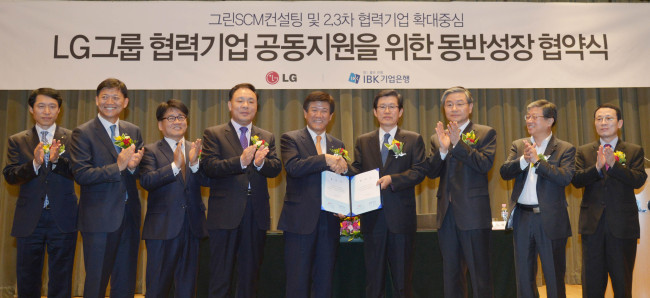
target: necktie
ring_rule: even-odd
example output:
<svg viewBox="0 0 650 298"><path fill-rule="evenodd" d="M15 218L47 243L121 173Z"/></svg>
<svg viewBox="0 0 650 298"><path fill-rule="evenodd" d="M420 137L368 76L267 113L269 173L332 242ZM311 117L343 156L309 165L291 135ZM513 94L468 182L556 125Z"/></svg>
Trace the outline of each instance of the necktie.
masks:
<svg viewBox="0 0 650 298"><path fill-rule="evenodd" d="M382 165L385 165L388 154L389 149L388 151L387 144L388 146L390 145L389 142L390 135L389 133L385 133L383 143L381 147L381 153L382 161Z"/></svg>
<svg viewBox="0 0 650 298"><path fill-rule="evenodd" d="M49 144L49 142L47 138L48 131L42 131L41 134L42 136L41 141L42 141L44 145ZM49 152L44 154L44 163L45 167L47 167L49 160L50 154ZM47 208L49 204L49 200L47 194L46 195L44 201L43 208Z"/></svg>
<svg viewBox="0 0 650 298"><path fill-rule="evenodd" d="M246 134L248 130L248 128L246 127L240 127L241 134L240 137L240 143L243 149L246 149L248 146L248 140Z"/></svg>
<svg viewBox="0 0 650 298"><path fill-rule="evenodd" d="M323 154L321 147L321 141L322 137L320 136L316 136L316 140L315 145L318 155L319 155Z"/></svg>
<svg viewBox="0 0 650 298"><path fill-rule="evenodd" d="M115 135L116 125L114 124L110 126L111 134L111 142L113 142L115 150L119 153L121 152L122 148L118 146L114 143L116 134Z"/></svg>
<svg viewBox="0 0 650 298"><path fill-rule="evenodd" d="M180 146L181 146L181 152L182 158L181 163L179 166L181 171L182 177L185 182L186 178L186 165L184 153L182 149L182 145L179 141L176 145L177 147Z"/></svg>
<svg viewBox="0 0 650 298"><path fill-rule="evenodd" d="M605 143L604 148L610 148L612 147L611 144L606 144ZM606 171L609 170L610 166L606 163L605 165Z"/></svg>
<svg viewBox="0 0 650 298"><path fill-rule="evenodd" d="M41 141L44 145L50 144L49 143L47 137L48 131L41 131L41 136L42 134ZM46 152L44 158L44 163L45 167L47 167L49 160L50 153L48 152Z"/></svg>

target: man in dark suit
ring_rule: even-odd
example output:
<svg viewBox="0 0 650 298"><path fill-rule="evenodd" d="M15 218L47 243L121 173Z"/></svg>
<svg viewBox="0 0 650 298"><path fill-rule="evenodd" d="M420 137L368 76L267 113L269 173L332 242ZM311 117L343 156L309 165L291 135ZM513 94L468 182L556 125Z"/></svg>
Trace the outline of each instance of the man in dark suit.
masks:
<svg viewBox="0 0 650 298"><path fill-rule="evenodd" d="M135 288L137 261L140 240L141 208L136 182L137 168L143 154L141 133L139 127L118 118L120 114L127 106L129 102L126 85L118 79L109 78L99 84L96 91L96 103L99 112L97 117L81 125L73 131L70 149L75 180L81 187L78 225L82 234L85 272L84 297L104 297L109 279L111 283L110 297L133 297ZM128 135L132 141L129 147L123 149L114 144L115 136Z"/></svg>
<svg viewBox="0 0 650 298"><path fill-rule="evenodd" d="M187 129L188 108L180 100L172 99L160 104L156 111L158 126L164 137L161 141L147 145L140 166L140 185L148 191L147 210L141 237L146 240L147 254L146 279L146 297L168 297L173 284L175 297L194 297L196 290L196 283L198 268L200 239L207 236L205 209L201 196L201 185L209 186L209 181L199 170L199 153L201 149L201 139L191 142L185 140L184 136Z"/></svg>
<svg viewBox="0 0 650 298"><path fill-rule="evenodd" d="M469 268L473 297L493 297L493 291L490 267L490 241L492 225L487 173L493 166L496 147L496 131L490 127L473 123L469 119L473 106L473 99L471 93L463 87L458 86L445 90L441 100L448 122L448 130L444 129L442 122L437 123L436 134L431 137L431 154L428 161L430 167L428 177L433 178L440 177L437 199L437 215L438 235L443 261L444 296L448 297L467 297L466 275Z"/></svg>
<svg viewBox="0 0 650 298"><path fill-rule="evenodd" d="M547 288L548 297L566 297L564 278L566 269L566 244L571 231L564 188L570 183L575 171L575 147L564 141L557 139L552 133L552 127L557 122L557 110L555 105L543 99L532 102L527 106L526 125L531 138L525 138L514 141L506 161L499 171L504 180L516 179L511 198L511 210L507 225L514 229L515 268L516 272L518 297L539 297L536 283L537 263L537 255L540 257Z"/></svg>
<svg viewBox="0 0 650 298"><path fill-rule="evenodd" d="M274 178L280 173L282 166L276 154L274 137L272 133L252 125L257 109L258 96L253 85L245 83L234 86L230 91L228 106L231 113L231 122L208 128L204 132L203 140L204 144L201 168L211 180L207 222L210 241L210 297L225 297L229 295L233 269L236 259L238 272L236 293L237 297L254 297L256 293L259 269L262 261L266 232L270 227L270 211L267 178ZM253 136L266 143L259 147L250 143Z"/></svg>
<svg viewBox="0 0 650 298"><path fill-rule="evenodd" d="M637 245L637 240L640 236L639 218L634 190L643 186L647 177L644 167L644 149L638 145L622 141L618 137L618 132L623 125L620 108L610 104L603 104L597 108L594 114L596 131L600 137L598 141L578 147L576 158L576 173L572 182L578 188L585 187L579 217L579 232L582 236L582 256L583 260L582 281L583 297L604 297L608 281L608 273L611 278L615 297L632 297L632 284Z"/></svg>
<svg viewBox="0 0 650 298"><path fill-rule="evenodd" d="M49 88L41 88L33 91L28 98L29 110L36 123L34 127L9 137L8 144L7 163L3 171L7 183L20 185L19 197L17 201L11 235L16 237L17 251L16 267L17 271L17 297L41 297L42 274L45 249L48 254L48 297L71 297L72 272L77 236L76 224L77 216L77 200L68 152L64 151L65 145L69 146L71 131L55 124L63 100L56 90Z"/></svg>
<svg viewBox="0 0 650 298"><path fill-rule="evenodd" d="M334 112L335 102L329 94L321 91L313 91L305 99L303 105L304 114L307 124L306 128L285 133L281 138L281 152L287 175L287 181L284 204L277 229L284 230L285 249L286 291L288 297L332 297L332 282L337 250L340 236L340 221L336 214L321 210L321 172L329 170L340 174L347 171L347 164L343 157L331 154L332 149L345 148L343 142L326 133L327 126Z"/></svg>
<svg viewBox="0 0 650 298"><path fill-rule="evenodd" d="M396 90L383 90L376 95L373 102L374 114L380 125L379 129L362 135L357 138L355 146L355 159L351 169L356 173L379 168L380 178L377 183L381 189L381 199L383 208L361 215L361 227L364 238L364 252L366 271L366 297L383 297L385 292L386 266L389 262L396 297L412 297L412 279L414 240L417 227L415 200L415 186L423 180L426 172L425 147L422 137L417 133L401 129L396 125L403 113L403 99Z"/></svg>

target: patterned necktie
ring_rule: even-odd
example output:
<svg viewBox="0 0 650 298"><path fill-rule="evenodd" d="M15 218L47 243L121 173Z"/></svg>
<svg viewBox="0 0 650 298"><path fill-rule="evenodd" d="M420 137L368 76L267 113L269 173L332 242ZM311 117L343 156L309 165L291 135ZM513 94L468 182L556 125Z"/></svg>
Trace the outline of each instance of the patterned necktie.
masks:
<svg viewBox="0 0 650 298"><path fill-rule="evenodd" d="M321 147L321 141L322 137L320 136L316 136L316 140L315 145L317 152L318 156L319 155L323 154Z"/></svg>
<svg viewBox="0 0 650 298"><path fill-rule="evenodd" d="M115 135L116 125L114 124L110 126L111 134L111 142L113 142L115 149L119 155L120 151L121 153L122 148L118 146L114 143L116 134Z"/></svg>
<svg viewBox="0 0 650 298"><path fill-rule="evenodd" d="M41 134L42 136L41 141L42 141L44 145L49 144L49 142L47 138L48 131L42 131ZM46 168L48 165L50 154L49 152L44 154L44 164ZM49 204L49 199L47 195L47 193L44 200L43 208L47 208Z"/></svg>
<svg viewBox="0 0 650 298"><path fill-rule="evenodd" d="M241 134L240 137L240 143L243 149L246 149L248 146L248 140L246 134L248 130L248 128L246 127L240 127Z"/></svg>
<svg viewBox="0 0 650 298"><path fill-rule="evenodd" d="M42 134L41 141L42 142L44 146L45 145L49 144L49 142L47 138L48 131L41 131L41 136ZM48 165L50 154L48 150L47 154L46 152L44 158L44 164L46 168Z"/></svg>
<svg viewBox="0 0 650 298"><path fill-rule="evenodd" d="M182 177L185 182L186 178L186 165L184 153L182 149L182 145L179 141L176 145L177 147L180 146L181 146L181 154L183 158L182 157L181 163L179 166L181 171Z"/></svg>
<svg viewBox="0 0 650 298"><path fill-rule="evenodd" d="M381 147L381 153L382 161L382 165L385 165L387 158L388 154L388 150L389 151L387 146L391 146L390 145L389 141L390 135L389 133L385 133L383 143Z"/></svg>
<svg viewBox="0 0 650 298"><path fill-rule="evenodd" d="M612 147L611 144L606 144L602 147L606 148L610 148ZM606 170L607 171L608 171L610 167L607 163L605 164Z"/></svg>

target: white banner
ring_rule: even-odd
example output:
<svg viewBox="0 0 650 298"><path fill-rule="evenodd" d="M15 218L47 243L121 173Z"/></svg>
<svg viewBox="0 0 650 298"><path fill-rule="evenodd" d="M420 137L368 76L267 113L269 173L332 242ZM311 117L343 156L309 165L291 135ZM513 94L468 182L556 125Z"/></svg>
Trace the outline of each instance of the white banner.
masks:
<svg viewBox="0 0 650 298"><path fill-rule="evenodd" d="M455 85L476 88L646 87L650 86L650 3L523 3L447 2L227 2L118 2L18 1L0 3L0 89L30 89L47 86L59 89L93 89L106 77L116 77L124 81L130 89L227 89L239 82L249 82L262 89L446 88Z"/></svg>

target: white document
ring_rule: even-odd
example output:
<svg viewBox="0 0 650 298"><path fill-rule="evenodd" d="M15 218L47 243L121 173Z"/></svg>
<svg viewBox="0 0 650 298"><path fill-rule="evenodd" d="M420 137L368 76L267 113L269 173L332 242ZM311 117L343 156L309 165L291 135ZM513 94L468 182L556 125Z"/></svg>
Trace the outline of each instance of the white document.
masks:
<svg viewBox="0 0 650 298"><path fill-rule="evenodd" d="M376 184L379 179L379 172L377 168L357 175L353 177L342 176L330 171L325 171L321 173L321 178L322 188L321 186L322 210L349 216L354 216L382 208L381 202L380 187Z"/></svg>

